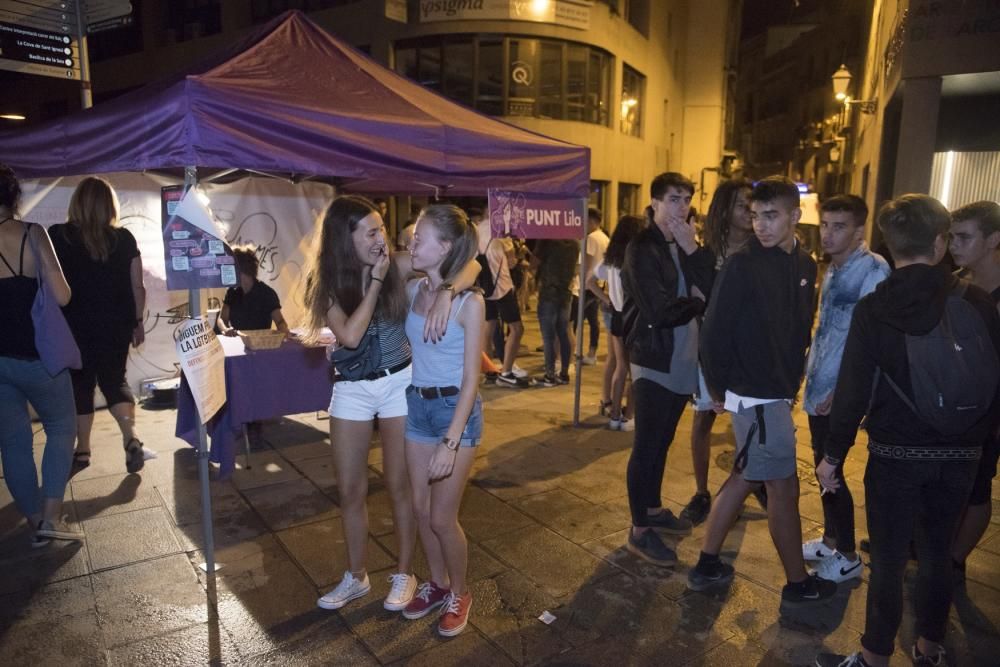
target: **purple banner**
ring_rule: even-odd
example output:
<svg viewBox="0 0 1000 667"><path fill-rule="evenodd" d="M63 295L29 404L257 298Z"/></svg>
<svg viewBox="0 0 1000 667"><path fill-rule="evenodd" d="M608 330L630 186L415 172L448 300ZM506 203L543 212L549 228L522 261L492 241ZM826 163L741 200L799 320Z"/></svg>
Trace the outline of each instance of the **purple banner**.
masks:
<svg viewBox="0 0 1000 667"><path fill-rule="evenodd" d="M501 237L564 239L580 240L583 236L586 219L586 199L511 191L488 189L488 197L492 236L496 238Z"/></svg>
<svg viewBox="0 0 1000 667"><path fill-rule="evenodd" d="M168 290L180 290L234 286L238 279L232 251L224 241L184 217L177 211L184 197L183 185L162 188L161 194L166 280Z"/></svg>

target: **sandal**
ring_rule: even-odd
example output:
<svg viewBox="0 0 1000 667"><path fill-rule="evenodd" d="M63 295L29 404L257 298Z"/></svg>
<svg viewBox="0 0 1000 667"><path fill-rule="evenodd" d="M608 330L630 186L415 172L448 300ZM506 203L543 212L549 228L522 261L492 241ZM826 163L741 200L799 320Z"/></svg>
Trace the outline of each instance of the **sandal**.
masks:
<svg viewBox="0 0 1000 667"><path fill-rule="evenodd" d="M144 466L144 460L143 443L133 436L129 441L125 447L126 459L126 467L128 473L135 473L141 470Z"/></svg>
<svg viewBox="0 0 1000 667"><path fill-rule="evenodd" d="M84 451L74 451L73 456L73 463L74 467L81 469L89 466L91 462L91 451L82 452Z"/></svg>

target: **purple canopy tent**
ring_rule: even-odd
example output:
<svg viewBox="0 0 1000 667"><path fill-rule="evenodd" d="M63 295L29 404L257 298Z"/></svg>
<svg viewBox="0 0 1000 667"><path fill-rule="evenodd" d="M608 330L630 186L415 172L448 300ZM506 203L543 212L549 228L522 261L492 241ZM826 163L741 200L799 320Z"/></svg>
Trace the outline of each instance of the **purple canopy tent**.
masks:
<svg viewBox="0 0 1000 667"><path fill-rule="evenodd" d="M590 149L549 138L476 113L392 72L324 31L298 11L286 13L223 53L174 77L147 85L99 106L28 130L0 132L0 161L12 166L22 179L184 168L186 184L192 184L195 171L245 170L327 178L352 191L387 194L484 195L489 187L586 198L589 192ZM198 451L206 562L202 567L213 577L215 572L206 435L202 424ZM201 303L197 290L191 290L190 303Z"/></svg>
<svg viewBox="0 0 1000 667"><path fill-rule="evenodd" d="M400 76L332 36L299 12L289 12L261 29L228 52L171 79L145 86L97 107L28 130L0 133L0 159L26 178L153 170L194 166L203 169L240 169L328 177L353 191L392 194L484 195L487 187L586 197L589 191L589 149L549 138L476 113Z"/></svg>

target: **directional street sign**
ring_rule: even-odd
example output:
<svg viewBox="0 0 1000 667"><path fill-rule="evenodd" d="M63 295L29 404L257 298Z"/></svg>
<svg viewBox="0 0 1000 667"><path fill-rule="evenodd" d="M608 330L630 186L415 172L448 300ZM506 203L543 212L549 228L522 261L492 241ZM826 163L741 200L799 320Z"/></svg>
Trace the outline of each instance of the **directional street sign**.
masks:
<svg viewBox="0 0 1000 667"><path fill-rule="evenodd" d="M74 80L80 80L79 54L76 40L67 35L4 22L0 22L0 69L8 70Z"/></svg>
<svg viewBox="0 0 1000 667"><path fill-rule="evenodd" d="M76 21L74 3L69 0L0 0L0 21L20 25L26 27L70 34L74 34Z"/></svg>

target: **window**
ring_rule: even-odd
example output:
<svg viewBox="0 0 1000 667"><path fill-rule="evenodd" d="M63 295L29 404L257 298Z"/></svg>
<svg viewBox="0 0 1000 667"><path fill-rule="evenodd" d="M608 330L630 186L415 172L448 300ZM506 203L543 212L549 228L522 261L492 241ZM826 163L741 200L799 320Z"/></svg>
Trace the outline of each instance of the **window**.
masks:
<svg viewBox="0 0 1000 667"><path fill-rule="evenodd" d="M398 42L395 47L395 71L428 87L486 114L569 120L608 125L610 120L608 113L612 60L609 54L588 46L564 41L494 35L450 35L423 38Z"/></svg>
<svg viewBox="0 0 1000 667"><path fill-rule="evenodd" d="M625 134L630 136L641 137L642 112L645 77L627 65L623 65L623 72L621 102L621 131Z"/></svg>
<svg viewBox="0 0 1000 667"><path fill-rule="evenodd" d="M607 208L607 198L609 186L609 181L590 180L590 189L588 203L588 207L595 207L601 211L604 217L602 223L602 227L606 230L610 230L613 226L609 217L609 212Z"/></svg>
<svg viewBox="0 0 1000 667"><path fill-rule="evenodd" d="M618 215L639 215L639 199L640 185L620 182L618 196Z"/></svg>

